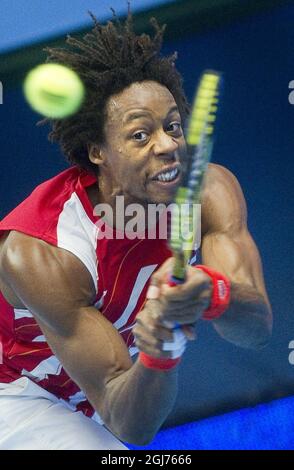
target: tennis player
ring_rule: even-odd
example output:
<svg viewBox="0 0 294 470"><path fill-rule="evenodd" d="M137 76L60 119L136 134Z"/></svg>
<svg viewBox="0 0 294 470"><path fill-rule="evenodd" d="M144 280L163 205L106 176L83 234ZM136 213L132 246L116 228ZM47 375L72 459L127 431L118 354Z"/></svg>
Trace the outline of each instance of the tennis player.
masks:
<svg viewBox="0 0 294 470"><path fill-rule="evenodd" d="M101 218L94 209L105 203L115 213L117 196L123 197L126 208L135 203L146 209L149 203L169 205L182 178L186 147L182 124L188 113L188 105L183 91L181 78L175 67L175 55L163 58L160 54L163 31L153 19L154 37L134 34L130 12L125 23L111 22L101 27L93 15L94 27L82 40L67 38L68 49L48 49L49 61L68 65L80 75L87 89L86 101L79 113L66 119L51 121L50 139L58 143L71 164L69 168L36 188L31 195L0 222L0 329L3 357L0 367L0 449L125 449L123 442L144 445L151 441L173 408L177 392L178 368L188 340L194 339L194 326L201 320L209 321L222 337L240 347L261 348L267 344L271 334L272 316L263 278L260 256L246 225L246 206L241 188L232 173L220 165L210 164L202 199L202 265L196 265L195 255L187 269L187 278L184 284L172 287L167 284L173 261L167 240L157 237L101 237ZM124 224L131 218L125 213Z"/></svg>

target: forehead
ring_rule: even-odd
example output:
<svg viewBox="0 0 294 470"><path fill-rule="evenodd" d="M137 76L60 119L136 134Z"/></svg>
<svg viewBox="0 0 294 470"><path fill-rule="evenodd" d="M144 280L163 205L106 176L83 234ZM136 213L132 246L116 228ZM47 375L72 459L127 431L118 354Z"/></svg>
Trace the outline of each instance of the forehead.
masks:
<svg viewBox="0 0 294 470"><path fill-rule="evenodd" d="M132 115L132 112L143 110L155 116L157 116L168 113L168 111L176 106L176 104L173 96L167 88L154 81L145 81L138 83L134 83L119 93L110 97L107 103L106 109L108 118L112 121L118 119L121 123L127 115Z"/></svg>

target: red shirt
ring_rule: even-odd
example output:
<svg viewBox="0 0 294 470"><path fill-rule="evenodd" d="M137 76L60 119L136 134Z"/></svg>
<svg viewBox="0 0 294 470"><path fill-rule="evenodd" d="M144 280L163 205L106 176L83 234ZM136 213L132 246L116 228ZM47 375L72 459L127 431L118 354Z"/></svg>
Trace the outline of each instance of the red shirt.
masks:
<svg viewBox="0 0 294 470"><path fill-rule="evenodd" d="M96 177L77 167L71 167L53 178L39 185L30 196L0 222L0 237L7 230L19 231L71 252L82 261L92 276L97 293L94 304L120 333L132 354L136 352L131 331L137 313L141 310L145 300L147 287L152 273L172 254L164 239L99 239L98 217L93 214L94 211L85 189L96 182ZM0 291L0 337L3 347L3 363L0 367L0 382L9 383L25 375L59 398L64 399L90 417L94 411L79 388L68 376L58 359L54 356L32 314L26 309L15 309L6 301Z"/></svg>

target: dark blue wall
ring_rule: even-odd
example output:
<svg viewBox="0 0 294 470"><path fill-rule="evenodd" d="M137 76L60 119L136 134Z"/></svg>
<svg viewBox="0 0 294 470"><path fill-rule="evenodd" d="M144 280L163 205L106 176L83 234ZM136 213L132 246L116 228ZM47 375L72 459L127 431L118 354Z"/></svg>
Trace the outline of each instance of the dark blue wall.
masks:
<svg viewBox="0 0 294 470"><path fill-rule="evenodd" d="M186 353L181 371L180 391L176 409L167 423L173 424L292 393L294 392L294 366L288 362L289 342L294 339L293 282L293 252L290 238L293 231L293 167L294 141L293 136L294 106L288 103L288 84L294 77L293 49L294 45L294 6L288 6L244 20L201 36L192 36L167 45L166 51L179 50L178 67L184 76L186 93L191 97L197 78L204 68L213 68L223 71L225 76L225 94L213 160L226 166L237 176L243 188L248 205L250 230L259 247L263 261L266 282L275 317L273 340L270 346L259 352L241 350L220 339L208 324L202 324L199 330L199 338ZM40 182L54 175L66 166L58 149L46 142L46 129L33 127L38 117L25 104L20 90L6 92L4 83L4 103L0 108L0 172L1 176L0 195L0 217L19 202Z"/></svg>

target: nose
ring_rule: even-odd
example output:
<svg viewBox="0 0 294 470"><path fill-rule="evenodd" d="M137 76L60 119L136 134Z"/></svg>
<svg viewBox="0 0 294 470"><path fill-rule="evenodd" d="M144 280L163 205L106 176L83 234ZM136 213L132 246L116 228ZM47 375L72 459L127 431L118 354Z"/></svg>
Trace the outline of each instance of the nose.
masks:
<svg viewBox="0 0 294 470"><path fill-rule="evenodd" d="M156 140L154 146L154 154L157 156L161 156L166 157L173 158L175 157L175 153L178 149L178 143L176 139L174 137L163 131L159 131L156 137Z"/></svg>

